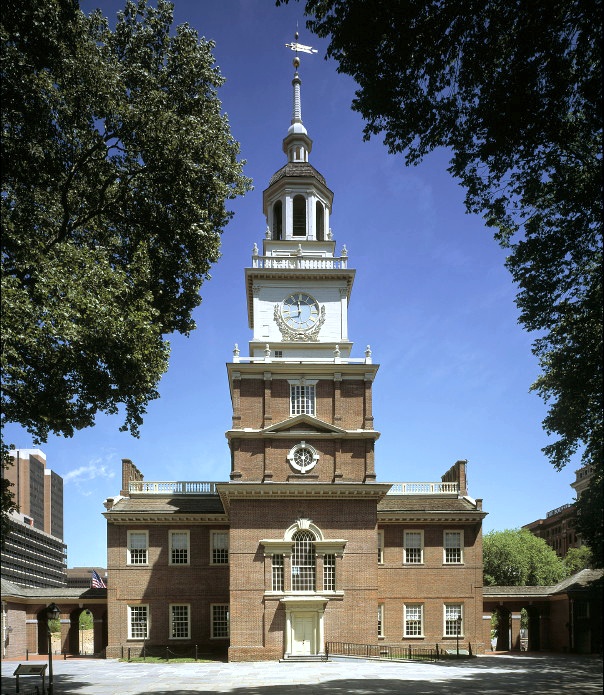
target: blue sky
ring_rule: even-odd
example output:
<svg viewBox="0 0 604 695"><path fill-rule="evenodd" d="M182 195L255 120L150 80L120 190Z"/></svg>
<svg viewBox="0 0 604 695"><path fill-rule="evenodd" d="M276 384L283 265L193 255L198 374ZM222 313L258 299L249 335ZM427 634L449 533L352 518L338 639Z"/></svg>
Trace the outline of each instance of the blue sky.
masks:
<svg viewBox="0 0 604 695"><path fill-rule="evenodd" d="M230 205L235 214L223 237L222 257L201 291L203 301L195 315L198 328L189 338L173 337L170 367L159 387L161 398L150 405L139 440L118 431L123 418L99 416L95 427L67 439L54 437L40 447L47 455L47 466L64 477L65 527L69 566L106 566L104 499L120 492L122 458L131 458L148 480L229 480L229 455L224 433L231 425L231 412L225 366L236 342L245 356L250 333L247 324L243 268L250 265L253 244L263 238L262 192L272 174L286 162L280 146L291 120L292 53L286 48L299 22L300 42L317 47L318 55L301 57L302 117L314 145L309 161L324 175L335 195L331 223L338 250L346 243L351 264L357 271L349 312L349 331L357 358L370 343L375 361L381 365L374 386L375 426L382 434L376 445L376 468L379 481L436 481L457 459L468 459L469 495L484 499L484 531L518 527L573 499L572 481L579 462L557 473L540 450L549 441L541 427L546 405L528 389L538 374L538 365L530 350L532 339L517 323L516 290L504 266L505 256L481 219L464 213L463 191L447 172L447 152L434 152L419 166L406 169L402 157L389 155L379 138L362 142L362 119L350 109L355 87L351 78L337 74L335 61L324 61L326 44L306 31L300 2L276 8L270 0L176 0L175 24L188 23L216 45L214 57L227 81L219 94L255 189ZM7 427L7 439L20 448L33 447L31 437L15 426ZM98 6L112 19L123 2L82 2L84 11Z"/></svg>

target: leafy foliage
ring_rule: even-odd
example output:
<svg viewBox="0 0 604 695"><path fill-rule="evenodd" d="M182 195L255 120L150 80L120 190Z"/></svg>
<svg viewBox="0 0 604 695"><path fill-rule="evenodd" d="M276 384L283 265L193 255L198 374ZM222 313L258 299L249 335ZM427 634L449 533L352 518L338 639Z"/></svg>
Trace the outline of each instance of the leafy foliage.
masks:
<svg viewBox="0 0 604 695"><path fill-rule="evenodd" d="M406 164L416 164L433 149L444 147L451 151L450 170L465 189L467 211L482 214L500 243L511 251L506 263L518 288L519 323L538 336L532 345L543 372L532 387L549 405L543 428L557 438L543 450L558 470L581 450L583 462L599 469L594 485L602 482L604 428L602 414L602 88L602 0L447 0L373 0L306 0L307 27L321 37L329 37L328 56L337 59L339 71L351 75L359 85L352 107L365 118L365 139L381 133L390 153L405 153ZM597 552L592 534L601 528L601 493L578 501L585 525L583 534Z"/></svg>
<svg viewBox="0 0 604 695"><path fill-rule="evenodd" d="M89 610L85 610L80 613L79 620L79 629L84 630L88 630L94 628L93 615Z"/></svg>
<svg viewBox="0 0 604 695"><path fill-rule="evenodd" d="M113 31L98 12L86 17L74 0L8 0L4 3L0 29L2 41L2 300L3 331L2 364L2 405L4 421L21 423L39 443L51 432L67 436L93 424L96 412L116 413L122 405L126 413L123 428L137 436L148 402L158 397L157 385L168 364L170 332L188 333L196 327L191 313L200 304L200 286L219 257L220 235L231 216L224 203L251 188L237 159L239 148L231 133L216 92L224 80L214 62L211 44L185 24L171 31L172 5L162 0L152 9L145 0L127 1Z"/></svg>
<svg viewBox="0 0 604 695"><path fill-rule="evenodd" d="M542 539L535 536L525 529L512 529L501 531L492 531L485 535L483 546L484 580L485 585L513 586L546 586L556 584L568 575L567 567L550 546Z"/></svg>
<svg viewBox="0 0 604 695"><path fill-rule="evenodd" d="M578 548L569 548L563 560L569 575L573 575L580 571L591 567L593 558L591 550L589 547L584 545Z"/></svg>

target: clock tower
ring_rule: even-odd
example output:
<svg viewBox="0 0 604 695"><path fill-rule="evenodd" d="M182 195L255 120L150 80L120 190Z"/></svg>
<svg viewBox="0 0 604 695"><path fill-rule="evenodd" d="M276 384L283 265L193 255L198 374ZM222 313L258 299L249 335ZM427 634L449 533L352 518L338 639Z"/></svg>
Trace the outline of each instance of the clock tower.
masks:
<svg viewBox="0 0 604 695"><path fill-rule="evenodd" d="M262 198L267 227L260 247L254 243L250 267L245 270L247 307L252 336L247 358L235 347L233 359L227 366L233 410L232 428L226 432L231 454L230 482L217 486L230 519L230 660L320 657L331 634L345 641L374 642L377 605L377 504L390 487L375 482L374 445L379 435L372 422L372 385L378 369L368 346L362 357L352 358L347 316L355 272L351 269L345 245L338 252L330 226L333 196L323 175L308 162L313 144L302 121L298 56L294 60L292 121L282 145L288 161L271 178Z"/></svg>

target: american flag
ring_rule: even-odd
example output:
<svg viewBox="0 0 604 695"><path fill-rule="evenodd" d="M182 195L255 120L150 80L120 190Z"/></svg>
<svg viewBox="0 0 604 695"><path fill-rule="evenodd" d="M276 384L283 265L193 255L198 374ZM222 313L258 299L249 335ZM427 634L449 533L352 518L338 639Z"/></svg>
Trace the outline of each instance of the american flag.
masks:
<svg viewBox="0 0 604 695"><path fill-rule="evenodd" d="M106 588L106 584L97 572L96 570L92 570L91 583L91 588Z"/></svg>

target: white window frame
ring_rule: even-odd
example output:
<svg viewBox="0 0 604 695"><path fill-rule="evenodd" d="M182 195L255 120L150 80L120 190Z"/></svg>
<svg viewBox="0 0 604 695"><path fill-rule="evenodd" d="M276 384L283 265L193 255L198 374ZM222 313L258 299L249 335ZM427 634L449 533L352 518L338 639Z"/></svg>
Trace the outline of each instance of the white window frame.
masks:
<svg viewBox="0 0 604 695"><path fill-rule="evenodd" d="M323 555L323 591L336 591L336 555L331 553Z"/></svg>
<svg viewBox="0 0 604 695"><path fill-rule="evenodd" d="M148 604L133 604L127 606L128 616L128 640L144 640L148 639L150 630L150 613ZM143 608L145 612L145 622L144 635L133 635L133 612L138 613ZM139 623L140 619L135 622Z"/></svg>
<svg viewBox="0 0 604 695"><path fill-rule="evenodd" d="M377 535L377 545L378 565L384 565L384 530L378 530Z"/></svg>
<svg viewBox="0 0 604 695"><path fill-rule="evenodd" d="M404 613L403 618L403 635L405 639L424 638L424 603L410 602L404 604L403 609ZM410 632L408 628L410 623L416 624L419 620L419 633L415 632ZM419 609L419 619L416 617L410 617L411 609L415 610Z"/></svg>
<svg viewBox="0 0 604 695"><path fill-rule="evenodd" d="M190 565L190 531L188 530L174 529L169 531L169 565L180 566L185 566ZM186 539L186 562L174 562L173 555L173 550L181 550L179 549L173 549L173 534L180 534L185 535Z"/></svg>
<svg viewBox="0 0 604 695"><path fill-rule="evenodd" d="M210 565L225 566L229 564L230 556L230 539L228 530L212 530L210 533ZM223 548L217 548L215 542L215 538L220 535L221 536L226 536L227 541L226 554L226 561L215 561L215 550L217 551L226 550Z"/></svg>
<svg viewBox="0 0 604 695"><path fill-rule="evenodd" d="M301 414L307 414L312 416L316 416L316 386L318 380L297 379L299 380L288 380L290 388L289 398L290 408L290 417L294 417Z"/></svg>
<svg viewBox="0 0 604 695"><path fill-rule="evenodd" d="M450 638L455 638L458 636L457 629L457 619L448 617L447 609L455 609L456 614L461 616L462 620L460 625L459 636L460 639L464 637L465 624L464 611L464 603L445 603L443 606L443 637ZM448 630L449 626L453 625L455 622L455 628L451 630Z"/></svg>
<svg viewBox="0 0 604 695"><path fill-rule="evenodd" d="M280 553L276 553L271 556L271 590L274 592L283 592L285 587L285 572L284 555Z"/></svg>
<svg viewBox="0 0 604 695"><path fill-rule="evenodd" d="M191 611L190 604L172 603L169 606L169 639L173 640L190 639L191 635L191 631L190 627L191 623ZM174 625L175 627L174 612L174 608L186 608L186 635L174 636ZM184 621L181 619L175 622L180 626L184 625Z"/></svg>
<svg viewBox="0 0 604 695"><path fill-rule="evenodd" d="M424 564L424 531L416 529L405 529L403 537L403 564L416 565ZM420 539L419 551L419 561L412 560L408 559L407 553L407 549L412 550L416 550L416 546L408 546L407 535L409 534L419 535Z"/></svg>
<svg viewBox="0 0 604 695"><path fill-rule="evenodd" d="M127 533L127 565L132 566L149 566L149 534L148 530L129 530ZM145 562L132 561L133 559L132 550L143 550L143 548L132 548L131 539L133 535L145 536Z"/></svg>
<svg viewBox="0 0 604 695"><path fill-rule="evenodd" d="M452 565L460 565L464 564L464 531L457 529L443 530L443 564ZM459 536L459 546L447 545L447 534L455 534ZM459 559L452 560L448 559L447 550L456 550L459 549Z"/></svg>
<svg viewBox="0 0 604 695"><path fill-rule="evenodd" d="M210 604L210 639L230 639L230 611L229 604L224 604ZM214 610L219 608L226 608L226 635L216 635L216 629L218 620Z"/></svg>
<svg viewBox="0 0 604 695"><path fill-rule="evenodd" d="M377 620L377 634L378 638L384 638L385 636L384 624L385 612L385 603L378 603Z"/></svg>

